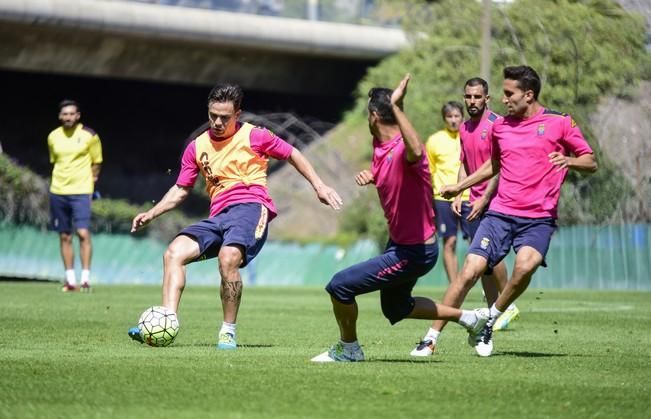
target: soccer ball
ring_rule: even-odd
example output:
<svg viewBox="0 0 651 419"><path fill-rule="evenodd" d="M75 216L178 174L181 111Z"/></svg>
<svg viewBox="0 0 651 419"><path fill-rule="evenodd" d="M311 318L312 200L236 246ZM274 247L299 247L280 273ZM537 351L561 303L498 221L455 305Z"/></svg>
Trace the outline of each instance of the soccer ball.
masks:
<svg viewBox="0 0 651 419"><path fill-rule="evenodd" d="M179 330L179 322L176 313L162 306L154 306L145 310L140 317L138 324L139 329L144 342L151 346L158 347L162 347L170 345L175 339Z"/></svg>

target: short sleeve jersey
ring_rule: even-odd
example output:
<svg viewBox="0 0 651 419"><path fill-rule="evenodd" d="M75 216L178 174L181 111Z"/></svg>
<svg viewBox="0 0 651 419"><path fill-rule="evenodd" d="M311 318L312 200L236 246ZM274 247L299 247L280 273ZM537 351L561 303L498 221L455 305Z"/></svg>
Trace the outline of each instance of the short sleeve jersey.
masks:
<svg viewBox="0 0 651 419"><path fill-rule="evenodd" d="M531 218L557 218L557 210L561 186L567 174L567 168L559 170L549 160L548 155L553 152L560 152L567 156L571 155L578 156L593 152L573 118L566 114L543 108L526 120L507 116L494 124L492 158L501 162L500 179L496 195L488 209L508 215Z"/></svg>
<svg viewBox="0 0 651 419"><path fill-rule="evenodd" d="M452 201L453 198L447 199L440 196L440 189L445 185L452 185L457 183L458 179L458 174L461 163L460 157L461 153L461 148L459 132L454 132L447 129L443 129L435 133L429 137L426 143L427 158L429 162L429 169L432 177L433 191L433 197L437 200ZM465 190L462 194L462 200L466 202L469 198L469 192Z"/></svg>
<svg viewBox="0 0 651 419"><path fill-rule="evenodd" d="M202 132L188 144L184 151L181 161L181 168L176 184L185 187L192 187L200 173L204 176L211 201L210 206L210 217L215 216L228 206L241 203L260 203L270 211L270 219L276 216L277 210L267 190L266 183L268 156L280 160L288 160L293 150L292 146L266 129L255 127L249 124L240 124L236 133L231 137L223 139L213 138L209 130Z"/></svg>
<svg viewBox="0 0 651 419"><path fill-rule="evenodd" d="M490 111L486 110L479 121L466 120L461 126L459 131L461 147L461 160L467 175L474 173L484 163L491 158L492 131L493 125L501 116ZM469 200L472 202L483 196L487 188L488 181L485 181L471 187Z"/></svg>
<svg viewBox="0 0 651 419"><path fill-rule="evenodd" d="M48 136L49 161L54 164L50 189L53 194L63 195L92 194L94 190L94 184L92 174L92 165L103 163L101 140L96 132L78 122L72 129L66 129L60 127L52 131Z"/></svg>
<svg viewBox="0 0 651 419"><path fill-rule="evenodd" d="M402 137L399 135L391 140L383 143L376 139L373 140L373 156L371 168L381 205L388 224L389 234L392 241L397 244L407 245L423 243L435 233L435 229L433 221L434 215L431 202L432 192L431 180L427 160L424 155L420 161L410 164L406 159L406 150Z"/></svg>

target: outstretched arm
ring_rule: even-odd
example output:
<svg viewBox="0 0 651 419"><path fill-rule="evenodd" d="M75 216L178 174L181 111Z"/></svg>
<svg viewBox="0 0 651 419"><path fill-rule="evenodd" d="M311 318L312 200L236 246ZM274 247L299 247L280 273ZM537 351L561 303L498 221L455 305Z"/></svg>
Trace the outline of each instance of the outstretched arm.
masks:
<svg viewBox="0 0 651 419"><path fill-rule="evenodd" d="M489 159L476 171L455 185L446 185L442 187L440 192L441 196L447 199L454 197L466 189L492 177L498 173L499 173L500 165L499 161L495 160Z"/></svg>
<svg viewBox="0 0 651 419"><path fill-rule="evenodd" d="M471 210L467 217L468 221L472 221L480 216L484 211L484 210L489 203L497 188L499 181L499 174L498 174L490 178L485 193L479 198L470 204L471 206Z"/></svg>
<svg viewBox="0 0 651 419"><path fill-rule="evenodd" d="M319 200L325 204L336 210L340 209L343 203L343 201L334 189L324 184L310 163L303 155L300 151L294 148L288 160L305 179L311 184L315 191Z"/></svg>
<svg viewBox="0 0 651 419"><path fill-rule="evenodd" d="M410 74L406 74L392 94L391 99L392 108L400 129L406 148L406 158L408 162L413 163L417 162L422 158L423 152L422 143L418 134L402 109L403 100L407 92L408 83L410 79Z"/></svg>
<svg viewBox="0 0 651 419"><path fill-rule="evenodd" d="M188 197L192 188L180 186L175 184L168 191L158 203L154 207L147 211L139 214L135 216L132 222L132 227L131 232L134 232L144 227L155 218L175 208Z"/></svg>

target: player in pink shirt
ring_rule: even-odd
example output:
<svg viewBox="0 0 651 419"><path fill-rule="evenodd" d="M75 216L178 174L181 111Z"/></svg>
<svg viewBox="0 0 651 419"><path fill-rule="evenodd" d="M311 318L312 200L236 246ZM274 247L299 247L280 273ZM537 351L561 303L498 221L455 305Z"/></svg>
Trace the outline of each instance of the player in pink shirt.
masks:
<svg viewBox="0 0 651 419"><path fill-rule="evenodd" d="M338 272L325 287L330 296L340 333L340 340L327 351L313 358L313 362L355 362L364 360L364 354L357 340L356 325L358 310L355 296L379 290L382 312L392 325L405 318L426 319L433 320L439 318L457 322L466 328L473 337L483 329L488 315L488 309L469 311L445 306L423 297L412 297L411 292L419 277L429 272L436 263L438 252L431 202L432 192L431 179L424 147L418 135L402 110L402 103L409 79L408 74L394 91L384 88L372 88L369 93L368 114L369 129L373 137L373 155L371 169L360 172L355 179L359 186L375 184L388 226L390 239L383 254Z"/></svg>
<svg viewBox="0 0 651 419"><path fill-rule="evenodd" d="M212 89L208 99L208 129L198 132L187 146L182 157L181 170L176 183L153 208L136 216L133 221L132 232L142 228L157 217L175 208L189 196L199 173L205 178L207 192L211 200L209 217L182 230L170 244L164 255L164 269L162 305L173 311L177 311L185 284L185 265L200 260L217 257L221 279L221 295L223 314L223 323L218 336L217 349L236 349L236 321L242 293L242 283L239 269L247 265L258 253L267 239L267 224L276 214L276 209L266 189L268 157L288 161L311 183L319 200L336 210L343 204L335 190L324 184L306 158L296 149L267 130L239 122L243 93L238 85L219 84ZM131 328L128 333L131 338L143 342L138 328Z"/></svg>
<svg viewBox="0 0 651 419"><path fill-rule="evenodd" d="M492 132L494 123L502 118L487 107L490 97L488 93L488 82L478 77L467 80L464 86L464 99L466 110L470 118L462 123L459 128L461 147L461 164L458 175L459 181L478 170L484 162L490 159L491 153ZM485 211L496 189L499 175L470 187L470 202L462 201L462 194L457 195L450 208L457 217L464 219L469 240L472 241L478 229L481 217ZM482 284L487 303L489 307L496 301L499 291L503 290L506 285L508 278L505 265L503 260L491 270L487 269L482 278ZM435 350L437 340L446 323L444 320L437 320L432 325L421 341L411 353L412 356L423 357L432 355ZM516 305L511 305L505 313L496 324L503 328L519 313ZM455 281L459 276L455 276L450 282Z"/></svg>
<svg viewBox="0 0 651 419"><path fill-rule="evenodd" d="M485 162L479 169L457 184L444 187L442 193L452 196L499 173L500 177L496 194L479 226L458 279L448 289L443 302L459 307L479 276L502 260L513 246L516 257L511 279L490 309L490 320L472 344L480 356L490 356L493 350L492 331L493 323L527 288L535 271L541 265L546 267L545 258L552 234L556 228L557 208L561 186L569 169L592 174L598 169L593 152L573 119L568 115L544 108L537 100L542 86L536 71L527 65L504 68L503 103L507 106L508 116L494 124L491 159Z"/></svg>

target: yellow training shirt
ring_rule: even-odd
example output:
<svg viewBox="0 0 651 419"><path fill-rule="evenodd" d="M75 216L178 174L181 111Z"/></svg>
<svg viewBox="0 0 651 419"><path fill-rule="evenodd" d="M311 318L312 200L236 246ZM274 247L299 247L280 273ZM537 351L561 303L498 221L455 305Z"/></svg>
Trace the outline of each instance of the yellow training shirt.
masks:
<svg viewBox="0 0 651 419"><path fill-rule="evenodd" d="M438 200L451 201L454 199L445 199L441 197L439 193L442 186L447 185L455 185L458 181L458 173L461 163L460 159L461 151L461 147L459 133L444 129L435 133L429 137L426 144L426 148L435 199ZM469 188L462 193L462 201L469 201Z"/></svg>
<svg viewBox="0 0 651 419"><path fill-rule="evenodd" d="M54 130L48 135L48 143L50 162L54 164L51 181L50 192L60 195L92 194L94 189L91 165L102 163L102 149L99 137L91 128L85 127L78 122L73 129L65 130L62 126Z"/></svg>

